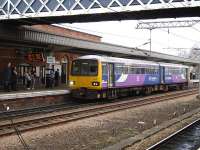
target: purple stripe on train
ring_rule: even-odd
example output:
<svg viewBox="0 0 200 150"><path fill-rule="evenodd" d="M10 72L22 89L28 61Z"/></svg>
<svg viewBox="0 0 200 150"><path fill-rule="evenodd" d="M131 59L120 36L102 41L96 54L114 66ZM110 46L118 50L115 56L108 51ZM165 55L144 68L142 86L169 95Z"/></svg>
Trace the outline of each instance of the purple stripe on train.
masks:
<svg viewBox="0 0 200 150"><path fill-rule="evenodd" d="M103 89L107 88L108 86L107 82L104 81L102 84Z"/></svg>
<svg viewBox="0 0 200 150"><path fill-rule="evenodd" d="M187 81L187 80L184 74L179 75L181 74L177 75L173 74L174 75L166 75L165 78L165 83L169 84L170 83L182 83Z"/></svg>
<svg viewBox="0 0 200 150"><path fill-rule="evenodd" d="M137 86L150 85L155 84L159 84L160 82L160 80L159 75L150 75L144 74L146 75L142 74L122 74L121 76L116 79L118 80L115 80L115 87L124 87ZM102 86L104 87L102 88L106 88L108 85L106 80L103 80Z"/></svg>
<svg viewBox="0 0 200 150"><path fill-rule="evenodd" d="M122 74L120 77L119 75L115 81L115 83L114 87L123 87L138 86L149 85L153 85L160 84L160 76L157 74L126 74ZM166 75L164 80L166 84L178 83L182 83L187 81L185 76L183 74L181 75ZM104 78L102 85L104 89L108 87L108 83L107 78Z"/></svg>
<svg viewBox="0 0 200 150"><path fill-rule="evenodd" d="M116 87L120 87L124 86L122 87L131 86L139 86L146 85L159 84L160 78L159 80L159 75L152 75L144 74L146 75L142 74L130 74L132 75L128 75L126 80L119 80L115 83L116 85Z"/></svg>

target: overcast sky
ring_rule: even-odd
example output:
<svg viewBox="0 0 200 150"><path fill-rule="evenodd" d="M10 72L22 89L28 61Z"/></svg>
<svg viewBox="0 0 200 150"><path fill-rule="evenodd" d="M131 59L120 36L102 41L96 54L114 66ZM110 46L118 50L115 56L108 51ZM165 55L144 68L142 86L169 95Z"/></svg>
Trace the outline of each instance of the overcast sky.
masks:
<svg viewBox="0 0 200 150"><path fill-rule="evenodd" d="M113 21L111 22L107 22L85 23L63 24L67 27L71 27L73 29L98 35L103 37L102 38L102 42L110 43L127 46L130 47L135 47L142 48L148 50L150 49L150 46L148 42L149 42L150 36L149 30L145 29L144 30L140 29L136 29L136 28L138 21ZM192 27L184 28L180 28L160 29L156 29L152 30L152 50L155 51L176 55L177 53L174 49L170 50L167 48L184 48L188 49L194 46L195 44L200 43L200 22ZM161 21L159 20L149 20L152 21ZM146 46L142 44L147 43ZM182 20L184 19L180 19L178 20Z"/></svg>

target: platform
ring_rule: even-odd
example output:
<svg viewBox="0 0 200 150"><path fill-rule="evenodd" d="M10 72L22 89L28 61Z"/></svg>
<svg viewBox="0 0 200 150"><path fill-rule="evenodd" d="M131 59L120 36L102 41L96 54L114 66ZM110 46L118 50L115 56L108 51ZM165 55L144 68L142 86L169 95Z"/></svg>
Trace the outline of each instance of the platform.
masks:
<svg viewBox="0 0 200 150"><path fill-rule="evenodd" d="M198 87L199 83L199 80L197 79L194 79L190 80L189 84L190 82L190 86L194 87Z"/></svg>
<svg viewBox="0 0 200 150"><path fill-rule="evenodd" d="M21 92L9 93L4 93L0 94L0 111L5 111L5 107L8 106L9 106L10 110L15 110L24 109L41 106L46 106L56 104L61 104L66 102L69 95L69 90L41 90L39 91L29 91Z"/></svg>
<svg viewBox="0 0 200 150"><path fill-rule="evenodd" d="M39 97L44 96L49 96L62 95L71 93L68 91L70 90L44 90L42 91L31 91L21 92L6 94L0 94L0 100L16 99L23 98Z"/></svg>

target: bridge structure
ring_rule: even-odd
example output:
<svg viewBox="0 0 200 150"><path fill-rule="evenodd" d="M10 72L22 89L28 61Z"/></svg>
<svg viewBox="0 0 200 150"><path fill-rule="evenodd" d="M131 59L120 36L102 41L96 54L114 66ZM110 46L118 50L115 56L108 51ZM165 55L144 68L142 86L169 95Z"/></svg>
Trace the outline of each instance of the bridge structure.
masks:
<svg viewBox="0 0 200 150"><path fill-rule="evenodd" d="M144 59L151 59L159 61L164 60L169 62L173 62L191 64L198 64L198 60L194 60L167 55L154 52L150 52L139 50L136 48L132 48L109 44L103 43L97 43L58 36L37 31L31 29L26 26L18 26L21 25L48 24L70 22L84 22L101 21L114 20L145 19L162 18L185 17L194 17L200 16L200 0L0 0L0 38L1 40L0 45L14 47L35 47L48 48L53 45L68 47L72 52L77 48L82 52L86 52L104 54L115 56L130 57L135 56Z"/></svg>
<svg viewBox="0 0 200 150"><path fill-rule="evenodd" d="M14 24L18 23L25 24L47 24L67 22L86 22L97 21L118 20L141 19L167 18L182 17L196 17L200 16L200 4L199 0L0 0L0 22L12 23Z"/></svg>

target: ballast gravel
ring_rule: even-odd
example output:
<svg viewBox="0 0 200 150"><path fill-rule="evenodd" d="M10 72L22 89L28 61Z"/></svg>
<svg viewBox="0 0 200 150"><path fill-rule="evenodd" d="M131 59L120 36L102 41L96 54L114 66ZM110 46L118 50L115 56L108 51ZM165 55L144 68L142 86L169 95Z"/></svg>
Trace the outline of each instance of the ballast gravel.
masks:
<svg viewBox="0 0 200 150"><path fill-rule="evenodd" d="M31 150L89 150L102 149L117 143L125 139L139 135L144 131L152 128L160 124L166 123L171 120L195 109L200 108L200 100L196 99L196 95L193 95L164 102L133 108L111 113L99 116L76 121L56 126L36 130L23 133L22 135L25 141ZM2 137L0 140L0 150L20 150L25 149L21 143L16 135L6 137Z"/></svg>

